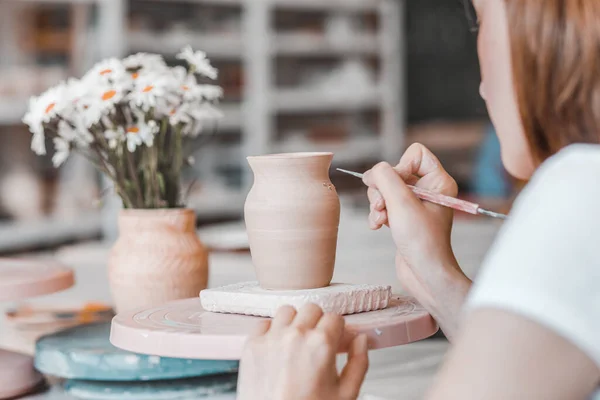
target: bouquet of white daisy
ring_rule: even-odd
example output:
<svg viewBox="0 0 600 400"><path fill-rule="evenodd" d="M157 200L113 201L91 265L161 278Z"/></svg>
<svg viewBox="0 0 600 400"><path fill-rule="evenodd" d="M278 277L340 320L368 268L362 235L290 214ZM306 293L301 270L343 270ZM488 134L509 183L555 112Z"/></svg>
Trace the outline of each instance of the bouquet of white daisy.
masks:
<svg viewBox="0 0 600 400"><path fill-rule="evenodd" d="M222 89L218 86L201 82L217 79L217 71L210 63L205 53L187 47L176 57L186 62L187 67L179 66L169 67L160 55L140 53L121 60L109 59L98 63L82 79L70 79L31 99L28 112L23 119L33 134L31 148L37 155L46 155L46 143L52 143L54 152L52 159L54 166L58 167L66 161L72 150L81 153L112 180L114 189L121 198L125 208L174 208L182 206L181 171L190 158L194 146L189 144L221 115L215 105L222 96Z"/></svg>

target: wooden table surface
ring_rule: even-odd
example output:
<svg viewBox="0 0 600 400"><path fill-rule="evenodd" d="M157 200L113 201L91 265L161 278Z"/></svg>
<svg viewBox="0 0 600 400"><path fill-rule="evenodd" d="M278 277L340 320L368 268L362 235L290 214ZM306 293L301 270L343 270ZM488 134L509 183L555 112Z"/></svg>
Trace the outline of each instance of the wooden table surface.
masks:
<svg viewBox="0 0 600 400"><path fill-rule="evenodd" d="M371 366L363 388L364 393L388 399L421 399L441 362L448 345L444 339L432 339L404 346L370 352ZM387 228L374 233L368 229L366 211L353 211L342 214L338 246L338 251L334 281L354 283L382 283L392 285L395 292L403 293L401 287L395 276L394 265L394 246ZM36 299L31 303L60 304L88 301L110 302L105 265L109 245L101 243L86 243L58 250L55 256L75 269L77 283L75 287L64 292ZM474 277L484 256L499 228L499 222L485 219L459 220L454 224L453 243L456 255L467 275ZM209 285L213 287L248 280L254 280L254 273L249 254L214 252L210 258L210 278ZM31 342L21 340L0 323L0 345L6 348L32 352ZM26 398L33 400L63 400L71 399L56 385L50 392ZM235 398L231 395L213 399Z"/></svg>

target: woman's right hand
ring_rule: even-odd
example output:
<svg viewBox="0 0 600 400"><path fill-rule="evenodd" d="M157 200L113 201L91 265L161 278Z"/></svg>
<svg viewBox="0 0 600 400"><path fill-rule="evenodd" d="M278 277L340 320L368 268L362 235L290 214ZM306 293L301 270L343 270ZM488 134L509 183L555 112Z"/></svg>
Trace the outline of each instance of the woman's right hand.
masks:
<svg viewBox="0 0 600 400"><path fill-rule="evenodd" d="M453 253L450 240L453 216L453 210L439 205L419 200L407 185L411 185L448 196L456 197L458 192L457 184L441 165L439 161L427 148L420 144L412 144L405 153L396 168L382 162L364 174L364 182L368 187L368 195L371 206L369 222L372 229L378 229L385 225L389 226L397 249L395 262L397 275L404 288L429 310L440 324L448 337L452 336L455 330L459 312L470 285L470 280L461 272Z"/></svg>

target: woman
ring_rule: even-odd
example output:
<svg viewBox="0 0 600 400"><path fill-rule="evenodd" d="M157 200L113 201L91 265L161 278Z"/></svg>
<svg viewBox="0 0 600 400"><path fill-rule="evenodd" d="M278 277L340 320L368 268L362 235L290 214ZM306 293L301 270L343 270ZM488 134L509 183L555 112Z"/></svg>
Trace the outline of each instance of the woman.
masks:
<svg viewBox="0 0 600 400"><path fill-rule="evenodd" d="M452 211L417 200L405 184L412 184L455 197L457 186L430 151L419 145L411 146L395 168L382 162L368 172L364 179L371 204L370 223L373 230L388 224L397 248L395 264L400 283L430 311L454 345L427 399L583 399L591 397L600 381L600 263L600 146L573 143L599 143L600 133L600 0L474 0L480 26L478 49L482 74L481 92L500 139L503 163L511 175L529 181L486 260L475 287L459 268L450 245ZM267 333L250 341L242 361L239 390L241 399L352 399L357 396L367 365L366 346L363 336L355 339L346 369L338 376L333 357L344 328L340 318L323 315L316 307L306 307L297 314L288 308L281 309Z"/></svg>

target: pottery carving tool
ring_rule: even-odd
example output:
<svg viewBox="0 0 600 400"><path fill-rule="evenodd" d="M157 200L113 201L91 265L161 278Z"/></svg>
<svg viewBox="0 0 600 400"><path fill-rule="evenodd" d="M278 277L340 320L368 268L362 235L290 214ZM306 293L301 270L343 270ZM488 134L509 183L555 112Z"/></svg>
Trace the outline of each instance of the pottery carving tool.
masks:
<svg viewBox="0 0 600 400"><path fill-rule="evenodd" d="M436 204L475 215L484 215L495 218L502 219L506 219L507 215L486 210L480 207L478 204L436 193L420 188L411 185L407 185L416 195L420 199ZM364 174L337 168L338 171L354 176L361 179L363 178Z"/></svg>

